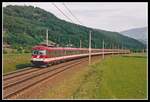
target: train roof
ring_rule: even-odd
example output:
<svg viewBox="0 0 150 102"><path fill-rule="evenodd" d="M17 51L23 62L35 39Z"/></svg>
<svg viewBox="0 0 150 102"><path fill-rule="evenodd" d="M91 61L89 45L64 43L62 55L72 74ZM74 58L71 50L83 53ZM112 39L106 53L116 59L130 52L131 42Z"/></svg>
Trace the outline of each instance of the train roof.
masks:
<svg viewBox="0 0 150 102"><path fill-rule="evenodd" d="M78 48L64 47L54 47L41 45L37 45L33 47L32 50L47 50L51 51L56 50L70 50L73 51L82 50L86 51L84 50L89 50L89 48ZM98 50L102 51L103 49L92 49L93 50ZM111 50L113 49L104 49L105 50ZM119 49L115 49L113 50L118 50Z"/></svg>
<svg viewBox="0 0 150 102"><path fill-rule="evenodd" d="M78 48L64 47L51 47L40 45L36 45L38 46L35 46L31 49L34 50L90 50L87 48ZM91 49L94 50L102 50L100 49Z"/></svg>

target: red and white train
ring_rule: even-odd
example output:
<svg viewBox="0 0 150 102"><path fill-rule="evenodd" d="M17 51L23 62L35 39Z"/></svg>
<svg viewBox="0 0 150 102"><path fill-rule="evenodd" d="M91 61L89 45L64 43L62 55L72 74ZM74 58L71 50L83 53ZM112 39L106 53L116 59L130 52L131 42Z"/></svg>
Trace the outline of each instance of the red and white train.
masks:
<svg viewBox="0 0 150 102"><path fill-rule="evenodd" d="M77 48L55 47L51 47L44 45L38 45L32 48L32 56L31 61L33 65L37 66L46 65L48 66L50 64L56 63L68 60L76 59L78 58L85 57L89 56L89 49L87 48ZM104 51L104 54L121 53L119 54L124 53L130 53L130 51L129 50L125 50L111 49L91 49L91 53L92 57L94 55L98 55L103 54Z"/></svg>

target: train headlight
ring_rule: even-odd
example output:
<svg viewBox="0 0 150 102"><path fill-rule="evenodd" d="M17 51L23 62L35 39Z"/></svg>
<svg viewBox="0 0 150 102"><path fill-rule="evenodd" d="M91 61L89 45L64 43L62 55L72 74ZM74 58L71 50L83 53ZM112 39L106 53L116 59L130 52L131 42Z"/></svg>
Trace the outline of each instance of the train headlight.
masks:
<svg viewBox="0 0 150 102"><path fill-rule="evenodd" d="M36 61L44 61L44 59L40 58L34 58L31 60Z"/></svg>

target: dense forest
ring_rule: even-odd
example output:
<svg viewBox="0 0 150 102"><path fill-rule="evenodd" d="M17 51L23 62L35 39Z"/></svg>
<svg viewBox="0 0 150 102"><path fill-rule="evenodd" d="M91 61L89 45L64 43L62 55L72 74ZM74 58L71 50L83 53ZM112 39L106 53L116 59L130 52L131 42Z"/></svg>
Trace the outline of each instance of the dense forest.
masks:
<svg viewBox="0 0 150 102"><path fill-rule="evenodd" d="M132 50L140 50L146 47L145 46L145 45L134 39L121 35L117 32L113 32L96 29L87 27L80 25L74 24L58 18L55 15L40 8L31 6L14 6L10 5L3 8L3 44L7 44L11 45L12 48L17 49L21 47L24 49L31 50L31 48L35 45L40 43L44 41L46 37L46 29L48 29L49 36L49 40L56 43L60 46L65 46L68 44L72 44L74 48L75 47L79 47L80 45L80 38L82 41L82 47L88 47L89 35L89 31L92 31L92 48L102 48L102 40L106 41L105 42L105 47L108 48L117 46L131 49Z"/></svg>

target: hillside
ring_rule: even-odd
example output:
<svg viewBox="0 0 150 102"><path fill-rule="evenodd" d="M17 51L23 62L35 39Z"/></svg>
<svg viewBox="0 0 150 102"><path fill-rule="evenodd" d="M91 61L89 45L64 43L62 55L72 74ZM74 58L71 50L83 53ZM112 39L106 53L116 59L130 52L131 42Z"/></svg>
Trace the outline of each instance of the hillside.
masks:
<svg viewBox="0 0 150 102"><path fill-rule="evenodd" d="M127 30L120 32L120 33L124 35L138 40L144 44L146 44L148 40L148 31L147 33L148 28L147 27L144 27L140 28L136 28Z"/></svg>
<svg viewBox="0 0 150 102"><path fill-rule="evenodd" d="M3 38L4 43L8 44L12 46L12 48L17 48L21 46L22 47L29 50L31 49L31 47L44 41L45 39L46 33L46 29L50 30L49 31L49 40L53 41L61 46L66 46L68 43L73 44L74 47L78 47L80 46L79 41L81 38L82 42L82 47L88 47L89 31L90 29L92 32L92 48L102 48L102 42L103 38L105 40L106 48L108 48L113 44L118 45L119 43L120 48L123 44L123 47L132 49L137 50L144 49L145 45L136 40L119 34L120 33L101 30L97 30L83 26L67 22L58 18L54 15L42 9L36 7L30 6L13 6L9 5L9 6L3 8L3 33L4 31Z"/></svg>

